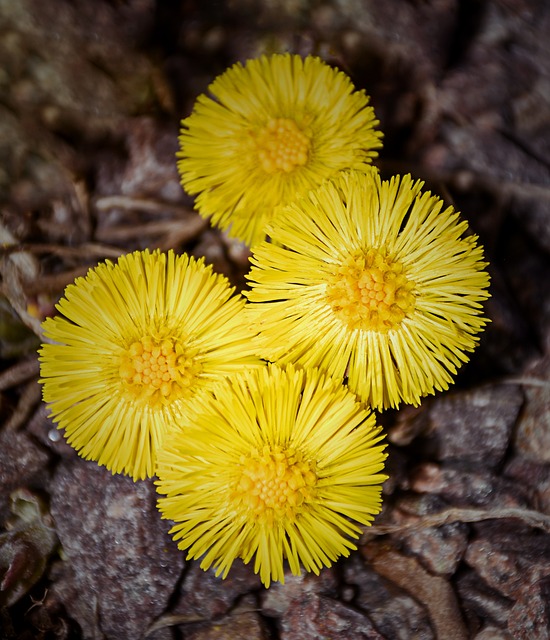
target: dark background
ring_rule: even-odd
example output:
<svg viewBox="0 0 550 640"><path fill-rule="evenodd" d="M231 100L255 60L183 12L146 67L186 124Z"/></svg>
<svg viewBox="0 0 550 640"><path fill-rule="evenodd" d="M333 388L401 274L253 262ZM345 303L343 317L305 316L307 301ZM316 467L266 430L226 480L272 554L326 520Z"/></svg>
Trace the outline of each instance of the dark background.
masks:
<svg viewBox="0 0 550 640"><path fill-rule="evenodd" d="M255 639L540 640L550 638L550 59L550 3L544 0L267 0L187 1L159 0L0 0L0 357L0 608L0 639ZM211 81L229 65L267 52L315 54L349 74L356 85L369 93L386 138L378 163L383 176L409 172L462 212L485 247L493 283L487 313L493 322L451 391L379 417L387 429L390 455L384 510L356 553L317 576L292 577L266 592L250 567L235 565L225 582L187 562L168 536L155 508L152 482L132 482L78 458L49 421L40 400L36 354L41 322L69 283L99 261L136 249L162 247L203 256L241 289L248 266L247 249L212 229L192 211L192 201L181 190L175 166L179 123Z"/></svg>

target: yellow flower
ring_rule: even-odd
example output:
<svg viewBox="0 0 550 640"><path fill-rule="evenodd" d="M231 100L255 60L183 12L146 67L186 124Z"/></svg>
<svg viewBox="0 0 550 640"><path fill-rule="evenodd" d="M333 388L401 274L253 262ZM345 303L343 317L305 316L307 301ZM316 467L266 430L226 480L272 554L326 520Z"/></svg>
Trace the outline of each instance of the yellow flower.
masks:
<svg viewBox="0 0 550 640"><path fill-rule="evenodd" d="M136 480L153 475L157 451L161 445L168 425L185 410L188 400L199 390L210 386L226 375L259 362L251 353L249 331L243 322L244 297L232 297L233 290L223 276L213 274L211 267L186 255L144 251L122 256L115 265L109 261L99 265L67 288L57 307L59 314L43 323L45 336L55 342L41 346L40 354L43 395L58 426L65 429L67 440L84 458L95 460L115 473L124 472Z"/></svg>
<svg viewBox="0 0 550 640"><path fill-rule="evenodd" d="M249 315L259 331L259 353L267 359L298 363L306 367L318 366L339 379L347 377L348 386L373 408L395 407L402 401L418 405L420 397L448 387L458 369L478 343L477 335L488 321L482 317L482 301L488 297L489 278L476 236L466 234L467 225L451 207L442 210L442 201L428 192L421 193L422 182L413 182L410 176L382 181L375 171L346 172L286 208L268 230L275 244L262 243L253 251L249 298Z"/></svg>
<svg viewBox="0 0 550 640"><path fill-rule="evenodd" d="M356 548L349 538L357 538L362 531L356 523L368 525L380 510L383 461L386 456L374 418L344 386L315 370L306 371L269 365L228 378L215 387L213 392L196 398L193 409L170 435L158 457L158 492L167 496L159 499L158 505L164 517L176 522L170 532L181 548L188 550L187 559L202 557L201 567L205 570L212 566L225 578L234 560L240 557L246 564L255 556L254 568L267 588L272 580L284 582L283 561L287 559L292 573L300 574L300 564L314 573Z"/></svg>
<svg viewBox="0 0 550 640"><path fill-rule="evenodd" d="M201 95L197 100L192 114L182 122L178 166L184 187L190 195L197 195L196 206L203 217L211 217L212 223L249 245L265 239L265 226L278 206L293 201L296 192L306 192L342 169L366 167L377 153L382 134L374 129L379 123L364 91L356 91L348 76L315 57L277 54L250 60L243 67L239 62L215 79L209 88L210 95Z"/></svg>

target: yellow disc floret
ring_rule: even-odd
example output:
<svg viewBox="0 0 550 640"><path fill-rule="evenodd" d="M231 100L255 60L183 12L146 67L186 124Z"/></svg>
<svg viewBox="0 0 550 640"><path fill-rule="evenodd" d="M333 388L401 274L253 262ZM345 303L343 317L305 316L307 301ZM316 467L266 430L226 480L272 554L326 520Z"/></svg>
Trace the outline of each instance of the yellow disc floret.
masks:
<svg viewBox="0 0 550 640"><path fill-rule="evenodd" d="M351 255L338 266L327 284L326 299L335 313L351 330L358 329L375 331L385 333L398 327L406 316L411 314L415 308L414 283L408 279L404 272L403 265L387 256L380 250L372 248Z"/></svg>
<svg viewBox="0 0 550 640"><path fill-rule="evenodd" d="M197 354L177 342L168 338L159 340L150 336L146 336L131 343L122 358L119 373L125 388L131 392L135 398L146 398L149 403L153 400L165 404L181 397L185 397L194 379L201 372L201 366L192 357Z"/></svg>
<svg viewBox="0 0 550 640"><path fill-rule="evenodd" d="M280 172L289 173L299 166L305 165L308 159L310 140L308 136L300 130L295 121L284 118L271 118L267 124L257 135L255 140L259 163L262 169L269 174Z"/></svg>
<svg viewBox="0 0 550 640"><path fill-rule="evenodd" d="M284 449L279 446L271 446L265 445L261 451L255 451L248 457L240 459L242 471L234 491L234 497L250 516L269 524L285 519L293 521L304 505L314 497L317 480L314 463L304 460L300 452L292 449Z"/></svg>

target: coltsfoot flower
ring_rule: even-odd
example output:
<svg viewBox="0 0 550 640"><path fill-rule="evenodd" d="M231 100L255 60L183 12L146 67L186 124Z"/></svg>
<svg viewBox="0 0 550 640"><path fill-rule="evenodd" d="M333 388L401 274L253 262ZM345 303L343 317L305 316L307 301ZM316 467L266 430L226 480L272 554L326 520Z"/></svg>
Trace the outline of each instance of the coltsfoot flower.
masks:
<svg viewBox="0 0 550 640"><path fill-rule="evenodd" d="M42 346L40 354L43 395L55 422L64 429L67 441L85 458L94 460L116 473L123 472L137 480L153 475L156 456L168 425L183 412L190 398L198 391L245 366L256 366L260 361L251 354L250 334L243 321L244 297L235 296L225 277L213 274L211 267L186 255L144 251L121 256L115 265L109 261L96 267L67 287L65 294L56 307L59 313L43 323L45 336L54 342Z"/></svg>
<svg viewBox="0 0 550 640"><path fill-rule="evenodd" d="M191 115L182 121L178 166L183 186L190 195L197 195L196 206L202 216L211 218L212 223L250 246L265 238L265 226L278 206L292 201L297 192L306 192L342 169L367 167L380 148L382 134L375 128L379 123L364 91L356 91L349 77L315 57L284 54L277 54L247 61L244 66L238 63L227 70L209 86L209 95L199 95Z"/></svg>
<svg viewBox="0 0 550 640"><path fill-rule="evenodd" d="M285 208L268 228L274 244L263 242L253 250L248 310L252 322L259 331L258 352L267 359L321 368L340 380L345 377L350 388L373 408L397 407L401 401L417 405L421 397L447 388L458 369L478 343L478 334L488 322L482 315L482 303L488 296L489 276L476 235L467 235L467 225L451 207L442 210L443 202L428 192L421 193L422 183L408 176L382 181L375 171L357 172L346 172Z"/></svg>
<svg viewBox="0 0 550 640"><path fill-rule="evenodd" d="M272 581L284 581L284 558L288 560L291 572L299 575L301 566L317 574L323 566L330 566L340 555L348 556L361 530L357 523L367 526L381 509L381 483L387 478L381 473L386 455L380 432L373 417L347 388L316 370L298 370L270 365L232 376L218 384L213 391L196 397L193 408L169 435L158 457L157 488L162 497L157 502L163 517L176 522L170 532L189 558L202 558L201 567L206 570L213 565L225 578L236 557L247 563L254 557L254 568L267 588Z"/></svg>

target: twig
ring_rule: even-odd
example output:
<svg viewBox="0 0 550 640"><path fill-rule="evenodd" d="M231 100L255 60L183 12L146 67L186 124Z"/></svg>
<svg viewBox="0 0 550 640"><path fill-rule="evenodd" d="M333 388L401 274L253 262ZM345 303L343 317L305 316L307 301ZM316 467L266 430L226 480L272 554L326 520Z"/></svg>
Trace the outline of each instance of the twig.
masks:
<svg viewBox="0 0 550 640"><path fill-rule="evenodd" d="M550 388L550 381L537 378L529 377L520 377L516 378L506 378L500 381L504 384L513 384L525 386L532 386L546 388Z"/></svg>
<svg viewBox="0 0 550 640"><path fill-rule="evenodd" d="M177 221L171 220L151 222L137 225L123 225L108 227L97 230L96 234L99 240L108 242L115 241L123 241L131 238L164 235L175 235L183 241L191 239L200 233L208 223L197 215L183 220Z"/></svg>
<svg viewBox="0 0 550 640"><path fill-rule="evenodd" d="M117 208L135 211L139 211L155 213L173 213L180 216L184 215L188 216L193 211L189 207L147 199L136 198L118 195L119 196L108 196L97 198L93 203L98 210L104 211Z"/></svg>
<svg viewBox="0 0 550 640"><path fill-rule="evenodd" d="M0 374L0 391L3 391L19 384L37 375L39 371L39 363L35 356L34 358L20 361L7 369Z"/></svg>
<svg viewBox="0 0 550 640"><path fill-rule="evenodd" d="M106 245L93 243L86 243L81 245L72 247L53 244L23 244L0 247L0 256L7 255L12 255L16 253L29 253L36 254L49 253L67 257L78 257L82 258L89 257L110 257L115 258L125 253L124 249Z"/></svg>
<svg viewBox="0 0 550 640"><path fill-rule="evenodd" d="M31 414L35 406L37 405L41 398L41 389L39 384L34 380L26 385L20 396L15 410L4 425L5 432L14 431L20 428Z"/></svg>
<svg viewBox="0 0 550 640"><path fill-rule="evenodd" d="M90 268L89 266L82 266L77 268L48 276L43 276L33 282L25 283L24 287L25 293L29 296L47 292L58 292L64 290L66 286L74 281L78 277L86 276Z"/></svg>
<svg viewBox="0 0 550 640"><path fill-rule="evenodd" d="M399 533L446 525L457 522L471 523L494 519L517 519L530 526L550 533L550 516L533 510L512 507L508 508L482 509L451 508L441 512L422 516L417 521L400 524L376 525L364 528L363 542L370 537L395 533Z"/></svg>
<svg viewBox="0 0 550 640"><path fill-rule="evenodd" d="M196 615L166 614L159 618L145 631L144 636L146 638L150 635L159 630L167 627L176 626L185 624L202 623L206 622L212 624L220 625L228 623L233 616L261 612L258 608L239 607L213 619L204 616Z"/></svg>

